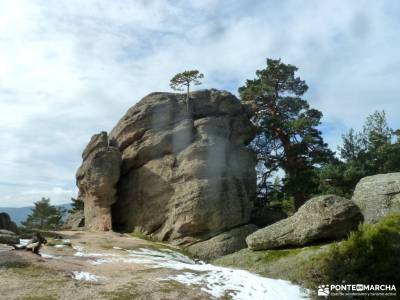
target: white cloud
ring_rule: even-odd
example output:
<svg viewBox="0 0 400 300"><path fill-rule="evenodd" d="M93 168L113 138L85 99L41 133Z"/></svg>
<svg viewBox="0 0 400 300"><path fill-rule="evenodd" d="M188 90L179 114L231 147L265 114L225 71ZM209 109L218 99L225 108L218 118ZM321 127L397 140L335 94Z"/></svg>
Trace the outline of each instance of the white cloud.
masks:
<svg viewBox="0 0 400 300"><path fill-rule="evenodd" d="M92 134L102 130L110 130L126 110L142 97L153 91L168 90L168 81L173 74L186 68L198 68L206 75L204 86L236 91L246 78L253 78L256 69L264 67L266 57L281 57L285 62L297 65L300 69L299 74L311 85L307 97L313 106L322 110L325 116L323 129L326 138L334 147L340 139L340 134L351 126L360 128L367 115L377 109L386 109L391 126L400 127L400 121L396 118L400 108L400 103L396 98L400 91L397 81L400 74L400 42L398 38L400 5L393 1L206 1L137 1L65 0L55 1L33 0L0 0L0 171L0 205L27 205L43 196L67 202L72 194L76 192L74 174L80 163L80 154ZM54 189L58 187L66 192L57 194ZM26 193L30 190L38 193Z"/></svg>
<svg viewBox="0 0 400 300"><path fill-rule="evenodd" d="M28 206L32 205L34 201L38 201L43 197L48 197L51 199L51 203L56 205L68 203L72 197L76 197L77 192L77 188L67 188L56 186L46 188L44 183L36 182L38 183L32 182L32 186L15 185L11 183L6 183L0 182L0 191L2 194L1 207L17 207ZM39 185L41 184L42 188L40 189L35 189L35 186Z"/></svg>

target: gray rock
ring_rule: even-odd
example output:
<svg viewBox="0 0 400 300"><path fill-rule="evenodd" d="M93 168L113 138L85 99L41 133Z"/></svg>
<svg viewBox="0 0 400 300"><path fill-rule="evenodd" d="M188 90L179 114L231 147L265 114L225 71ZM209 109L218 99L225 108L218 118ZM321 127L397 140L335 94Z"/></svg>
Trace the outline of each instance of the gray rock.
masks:
<svg viewBox="0 0 400 300"><path fill-rule="evenodd" d="M9 230L15 232L17 232L17 227L15 223L13 222L8 214L4 212L0 213L0 229L4 229Z"/></svg>
<svg viewBox="0 0 400 300"><path fill-rule="evenodd" d="M14 232L7 230L1 229L0 232L0 244L19 244L19 238Z"/></svg>
<svg viewBox="0 0 400 300"><path fill-rule="evenodd" d="M359 206L363 214L366 223L375 223L388 214L394 212L400 212L400 173L390 173L386 174L382 174L366 177L360 180L355 189L352 200Z"/></svg>
<svg viewBox="0 0 400 300"><path fill-rule="evenodd" d="M129 232L135 231L151 236L157 240L170 241L176 244L189 244L210 238L220 233L249 222L256 187L255 156L246 146L254 138L254 130L246 110L235 96L225 91L211 90L195 91L190 94L190 113L186 107L186 95L170 93L151 93L127 111L109 135L108 149L115 147L121 154L121 165L118 179L116 170L108 169L100 172L104 178L110 178L109 191L113 191L112 201L107 201L107 206L112 203L111 215L107 220L112 218L114 230ZM85 203L85 219L87 228L92 228L97 219L111 212L107 209L99 209L103 200L96 198L111 198L101 193L95 179L102 168L94 161L99 149L104 149L103 135L93 137L85 151L83 164L77 174L77 179L80 195ZM110 165L117 166L117 159Z"/></svg>
<svg viewBox="0 0 400 300"><path fill-rule="evenodd" d="M255 193L256 178L254 169L255 163L254 154L245 147L253 138L254 132L243 107L238 99L228 92L213 90L195 91L190 94L191 115L186 112L185 95L168 93L155 93L148 95L126 113L110 134L110 144L119 147L122 154L121 177L118 184L118 200L113 206L113 219L116 230L135 231L150 235L155 239L173 241L174 244L188 244L211 237L229 229L248 223L252 206L251 201Z"/></svg>
<svg viewBox="0 0 400 300"><path fill-rule="evenodd" d="M80 210L73 213L68 216L64 227L67 229L76 230L80 230L84 229L85 223L84 211L82 210Z"/></svg>
<svg viewBox="0 0 400 300"><path fill-rule="evenodd" d="M101 133L93 135L89 143L82 153L82 159L85 160L87 159L90 153L99 148L107 147L108 145L108 138L107 133L103 131Z"/></svg>
<svg viewBox="0 0 400 300"><path fill-rule="evenodd" d="M105 143L97 141L103 140L104 134L102 133L99 135L94 135L86 149L91 149L76 174L77 182L79 189L79 198L84 201L84 207L85 223L86 229L94 231L105 231L112 230L111 205L117 200L116 195L117 191L116 186L120 176L121 155L117 147L104 146ZM96 145L91 147L90 143Z"/></svg>
<svg viewBox="0 0 400 300"><path fill-rule="evenodd" d="M224 256L225 255L233 253L247 247L246 241L245 240L247 236L257 230L257 226L250 224L229 230L229 231L222 233L210 239L196 243L184 249L193 255L203 260L209 260Z"/></svg>
<svg viewBox="0 0 400 300"><path fill-rule="evenodd" d="M250 249L255 250L262 250L288 246L298 246L319 240L336 239L346 236L350 231L354 230L363 219L362 215L358 207L350 200L334 195L326 195L313 198L308 201L292 216L257 231L247 237L246 241Z"/></svg>
<svg viewBox="0 0 400 300"><path fill-rule="evenodd" d="M6 244L1 244L0 242L0 255L5 252L7 252L14 249L15 248Z"/></svg>

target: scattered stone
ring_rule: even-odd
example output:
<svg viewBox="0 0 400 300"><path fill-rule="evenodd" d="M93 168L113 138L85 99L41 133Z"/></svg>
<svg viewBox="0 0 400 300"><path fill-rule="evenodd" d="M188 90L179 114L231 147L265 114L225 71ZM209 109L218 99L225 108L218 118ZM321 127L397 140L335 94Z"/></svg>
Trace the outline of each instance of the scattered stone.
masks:
<svg viewBox="0 0 400 300"><path fill-rule="evenodd" d="M187 251L198 258L204 260L209 260L213 259L229 254L233 253L247 247L246 240L245 240L247 236L257 230L257 226L250 224L239 227L230 230L216 236L208 240L199 242L186 248Z"/></svg>
<svg viewBox="0 0 400 300"><path fill-rule="evenodd" d="M351 231L357 228L358 224L362 222L363 218L359 208L350 200L334 195L325 195L310 199L292 216L257 231L247 237L246 241L250 249L255 250L263 250L287 246L298 246L320 240L332 240L344 237Z"/></svg>
<svg viewBox="0 0 400 300"><path fill-rule="evenodd" d="M393 212L400 212L400 173L390 173L386 174L380 174L363 178L360 180L355 189L352 200L358 205L362 212L366 223L376 223L386 215Z"/></svg>
<svg viewBox="0 0 400 300"><path fill-rule="evenodd" d="M13 222L8 214L4 212L3 212L1 213L0 214L0 229L3 229L15 232L17 232L17 227L15 223Z"/></svg>
<svg viewBox="0 0 400 300"><path fill-rule="evenodd" d="M11 244L19 244L20 241L18 236L13 232L8 230L2 229L0 229L0 244L6 244L10 245Z"/></svg>

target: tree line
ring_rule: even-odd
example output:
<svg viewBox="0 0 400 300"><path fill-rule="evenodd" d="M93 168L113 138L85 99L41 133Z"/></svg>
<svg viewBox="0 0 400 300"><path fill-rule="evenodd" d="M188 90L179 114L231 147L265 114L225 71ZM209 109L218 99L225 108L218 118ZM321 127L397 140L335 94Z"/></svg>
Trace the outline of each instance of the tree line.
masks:
<svg viewBox="0 0 400 300"><path fill-rule="evenodd" d="M315 195L332 193L350 198L357 183L363 177L380 173L396 172L400 171L400 130L394 130L388 126L385 111L377 111L367 117L364 127L359 133L352 129L342 136L342 143L337 152L332 151L324 141L321 132L317 127L321 124L322 112L310 107L308 102L303 97L308 88L306 82L296 75L298 68L289 64L284 64L281 60L267 59L266 69L257 70L255 79L247 80L244 86L239 88L240 101L249 107L252 114L252 121L256 128L257 134L250 146L257 155L258 188L257 193L256 206L266 206L289 200L293 202L294 210L298 209L306 200ZM282 178L276 177L279 172L283 174Z"/></svg>
<svg viewBox="0 0 400 300"><path fill-rule="evenodd" d="M21 223L25 229L34 230L58 230L63 226L65 217L67 213L72 214L76 212L84 209L84 202L80 199L71 198L72 203L70 209L68 210L61 206L56 206L51 204L50 198L41 197L41 200L34 203L34 206L31 210L31 214L28 215L26 220Z"/></svg>

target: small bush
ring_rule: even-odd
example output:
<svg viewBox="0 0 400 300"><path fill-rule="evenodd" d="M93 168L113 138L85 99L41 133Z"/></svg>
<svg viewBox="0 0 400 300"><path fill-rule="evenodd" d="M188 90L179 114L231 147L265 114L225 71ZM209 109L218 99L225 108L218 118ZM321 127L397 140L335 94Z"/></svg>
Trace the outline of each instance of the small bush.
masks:
<svg viewBox="0 0 400 300"><path fill-rule="evenodd" d="M294 203L294 198L292 197L282 199L273 201L267 206L273 209L278 210L283 212L287 215L289 216L293 215L296 211Z"/></svg>
<svg viewBox="0 0 400 300"><path fill-rule="evenodd" d="M335 244L326 252L314 257L299 271L302 284L311 289L315 290L316 286L323 284L357 283L370 284L394 284L400 282L400 214L398 213L386 217L377 224L373 225L369 224L361 224L357 231L350 234L347 240Z"/></svg>

